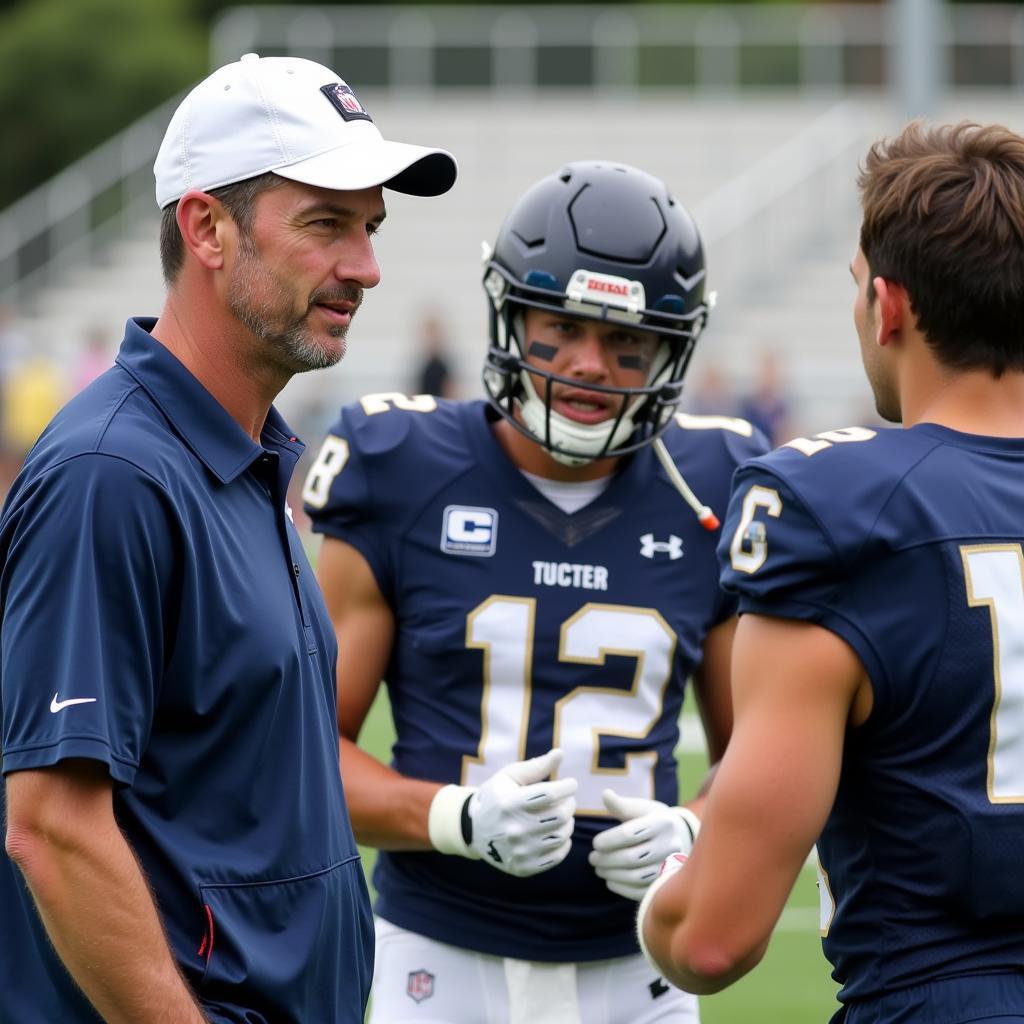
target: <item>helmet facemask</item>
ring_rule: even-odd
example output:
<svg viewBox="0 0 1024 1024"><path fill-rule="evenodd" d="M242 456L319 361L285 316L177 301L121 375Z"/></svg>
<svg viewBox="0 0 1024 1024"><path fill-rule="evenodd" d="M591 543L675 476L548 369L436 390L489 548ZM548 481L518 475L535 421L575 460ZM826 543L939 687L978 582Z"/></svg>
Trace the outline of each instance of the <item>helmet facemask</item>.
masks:
<svg viewBox="0 0 1024 1024"><path fill-rule="evenodd" d="M489 298L490 346L482 378L489 403L518 431L542 446L558 461L573 466L629 454L656 439L669 425L682 395L682 379L709 311L704 299L705 265L699 233L689 213L668 192L664 183L640 170L620 164L590 161L567 164L561 171L538 182L523 195L505 219L492 252L485 252L484 286ZM658 344L644 383L637 387L610 386L559 376L528 358L531 341L523 331L526 311L531 308L583 319L626 325L656 336ZM583 423L561 415L551 406L556 385L620 398L615 414L601 423Z"/></svg>
<svg viewBox="0 0 1024 1024"><path fill-rule="evenodd" d="M484 285L491 300L491 345L483 374L487 398L517 430L543 446L557 462L576 467L599 459L626 455L655 440L668 426L682 396L682 380L707 313L704 307L688 315L580 301L579 295L511 281L503 267L490 260ZM628 325L656 335L657 345L644 385L632 387L604 385L561 376L528 361L524 311L529 308L541 309L572 317ZM616 415L598 424L583 424L557 413L551 403L554 385L558 384L622 398Z"/></svg>

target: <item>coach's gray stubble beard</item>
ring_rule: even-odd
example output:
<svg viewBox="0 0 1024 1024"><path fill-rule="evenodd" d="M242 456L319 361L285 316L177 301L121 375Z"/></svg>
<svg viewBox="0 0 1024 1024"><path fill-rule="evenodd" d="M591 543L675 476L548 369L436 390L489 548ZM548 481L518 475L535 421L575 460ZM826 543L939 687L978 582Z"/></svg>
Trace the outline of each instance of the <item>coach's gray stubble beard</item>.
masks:
<svg viewBox="0 0 1024 1024"><path fill-rule="evenodd" d="M255 337L266 343L282 366L290 375L333 366L343 358L346 348L347 325L334 325L327 328L327 335L339 340L340 344L332 348L317 343L310 335L308 318L319 303L342 302L354 303L353 316L362 298L362 289L355 285L341 284L337 288L319 289L310 297L305 313L296 318L281 314L272 301L275 296L286 296L286 290L277 278L260 260L258 250L243 238L239 259L235 266L228 286L226 301L231 312Z"/></svg>

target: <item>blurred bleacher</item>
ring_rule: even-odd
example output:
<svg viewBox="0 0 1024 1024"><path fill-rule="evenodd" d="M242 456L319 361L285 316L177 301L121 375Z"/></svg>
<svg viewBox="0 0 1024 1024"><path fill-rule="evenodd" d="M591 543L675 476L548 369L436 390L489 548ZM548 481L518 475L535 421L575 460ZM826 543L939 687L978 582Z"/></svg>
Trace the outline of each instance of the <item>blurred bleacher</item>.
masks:
<svg viewBox="0 0 1024 1024"><path fill-rule="evenodd" d="M494 9L486 22L480 8L440 8L433 28L430 8L343 9L349 33L341 43L331 20L339 9L245 8L222 19L214 35L215 64L251 49L264 54L293 51L329 63L353 85L386 137L449 148L460 160L460 180L452 193L434 200L388 194L389 216L377 244L384 279L378 291L368 293L350 334L349 354L338 368L293 379L278 404L308 430L319 430L339 403L365 392L409 389L419 357L415 334L424 311L437 310L448 328L459 393L475 396L486 339L486 306L481 284L481 242L493 239L506 209L528 185L572 159L601 158L635 164L664 178L695 215L706 239L710 287L718 291L718 303L690 370L691 388L713 365L735 394L750 387L763 352L779 353L796 429L807 433L862 420L871 413L850 316L853 294L847 266L857 240L856 167L873 138L899 129L904 113L884 84L884 19L840 5L756 9L761 22L729 22L729 5L665 10L652 22L615 20L610 9L591 11L581 36L591 48L586 82L545 82L544 43L559 44L565 19L553 15L550 39L531 29L521 9ZM128 314L159 314L163 293L157 257L157 215L148 169L171 108L167 106L107 145L104 150L0 217L0 300L18 310L18 327L34 349L70 361L88 331L102 325L115 344ZM937 97L933 117L1002 121L1021 129L1017 88L1024 76L1024 24L1018 13L996 24L983 6L962 24L1010 47L1004 86L958 87ZM798 44L797 79L789 87L753 88L743 80L744 40L775 34L786 44L785 26ZM676 86L643 82L642 44L650 35L672 44L668 18L676 17L679 53L691 80ZM474 40L488 47L491 82L443 82L439 38L472 52ZM372 68L351 41L360 31L386 55ZM85 204L118 194L117 214L100 222ZM50 233L32 241L31 226L46 221ZM450 17L461 17L462 37L443 26Z"/></svg>

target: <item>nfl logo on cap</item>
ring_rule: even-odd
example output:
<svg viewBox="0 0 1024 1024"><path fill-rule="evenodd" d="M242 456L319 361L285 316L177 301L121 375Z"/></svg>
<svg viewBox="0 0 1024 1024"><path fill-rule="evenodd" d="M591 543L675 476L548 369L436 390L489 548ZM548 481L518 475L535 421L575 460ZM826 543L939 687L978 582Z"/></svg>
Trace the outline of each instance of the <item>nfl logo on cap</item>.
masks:
<svg viewBox="0 0 1024 1024"><path fill-rule="evenodd" d="M339 82L322 86L321 91L332 103L346 121L357 120L372 120L349 86L343 80Z"/></svg>

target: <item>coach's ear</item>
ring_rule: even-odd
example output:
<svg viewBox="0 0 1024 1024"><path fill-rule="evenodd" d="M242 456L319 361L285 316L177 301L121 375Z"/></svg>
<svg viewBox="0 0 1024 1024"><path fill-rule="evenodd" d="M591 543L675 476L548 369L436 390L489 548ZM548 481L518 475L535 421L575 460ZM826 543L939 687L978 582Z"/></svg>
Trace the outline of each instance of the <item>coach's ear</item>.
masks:
<svg viewBox="0 0 1024 1024"><path fill-rule="evenodd" d="M214 196L196 189L186 192L177 203L176 218L186 249L206 268L212 270L222 269L225 261L225 243L229 235L233 236L235 229L234 221L221 204Z"/></svg>
<svg viewBox="0 0 1024 1024"><path fill-rule="evenodd" d="M908 294L903 286L880 277L875 277L872 282L875 293L876 325L876 341L881 347L898 340L905 331L916 327L916 319L913 314Z"/></svg>

